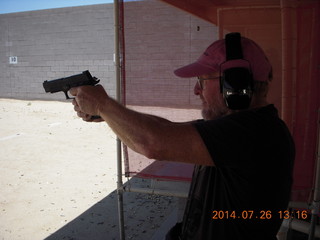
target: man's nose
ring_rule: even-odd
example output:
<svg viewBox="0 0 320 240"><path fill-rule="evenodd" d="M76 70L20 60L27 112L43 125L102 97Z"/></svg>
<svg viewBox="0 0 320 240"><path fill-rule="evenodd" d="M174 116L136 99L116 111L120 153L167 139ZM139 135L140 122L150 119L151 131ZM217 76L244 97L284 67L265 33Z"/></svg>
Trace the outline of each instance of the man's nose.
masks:
<svg viewBox="0 0 320 240"><path fill-rule="evenodd" d="M194 94L196 95L200 95L200 94L202 90L198 82L197 81L194 87Z"/></svg>

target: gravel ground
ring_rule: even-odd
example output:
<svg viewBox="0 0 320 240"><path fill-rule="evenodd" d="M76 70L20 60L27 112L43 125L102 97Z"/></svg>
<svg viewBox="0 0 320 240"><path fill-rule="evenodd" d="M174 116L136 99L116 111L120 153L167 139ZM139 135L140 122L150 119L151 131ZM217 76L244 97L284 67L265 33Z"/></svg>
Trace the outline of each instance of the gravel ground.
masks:
<svg viewBox="0 0 320 240"><path fill-rule="evenodd" d="M116 137L106 124L86 123L76 117L69 102L31 101L26 101L7 99L0 99L0 166L1 170L0 183L0 240L8 240L71 239L76 240L84 239L88 240L119 239L118 214L116 186ZM126 239L153 240L161 239L175 216L180 199L173 197L152 195L136 193L124 193L124 207ZM150 180L127 179L141 186L150 186Z"/></svg>

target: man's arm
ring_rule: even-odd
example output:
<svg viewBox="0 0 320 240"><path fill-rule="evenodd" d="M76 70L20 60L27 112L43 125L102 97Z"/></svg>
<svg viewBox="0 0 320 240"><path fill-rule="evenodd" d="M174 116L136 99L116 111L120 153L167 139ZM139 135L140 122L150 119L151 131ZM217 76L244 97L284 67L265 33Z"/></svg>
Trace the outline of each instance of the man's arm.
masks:
<svg viewBox="0 0 320 240"><path fill-rule="evenodd" d="M121 140L125 144L130 148L139 153L151 159L190 163L202 165L209 165L213 166L213 161L206 147L197 131L191 123L174 123L165 119L150 115L140 113L126 108L108 96L102 87L98 85L97 87L89 86L79 87L71 89L70 92L76 98L73 102L78 115L85 120L89 120L91 115L99 115L104 120Z"/></svg>

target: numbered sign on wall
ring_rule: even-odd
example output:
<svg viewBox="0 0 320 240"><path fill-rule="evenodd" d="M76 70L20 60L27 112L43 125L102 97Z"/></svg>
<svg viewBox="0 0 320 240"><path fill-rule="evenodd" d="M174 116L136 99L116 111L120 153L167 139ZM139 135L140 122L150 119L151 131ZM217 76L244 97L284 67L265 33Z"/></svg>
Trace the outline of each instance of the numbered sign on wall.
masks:
<svg viewBox="0 0 320 240"><path fill-rule="evenodd" d="M9 64L17 64L18 63L18 59L17 56L10 56L9 59Z"/></svg>

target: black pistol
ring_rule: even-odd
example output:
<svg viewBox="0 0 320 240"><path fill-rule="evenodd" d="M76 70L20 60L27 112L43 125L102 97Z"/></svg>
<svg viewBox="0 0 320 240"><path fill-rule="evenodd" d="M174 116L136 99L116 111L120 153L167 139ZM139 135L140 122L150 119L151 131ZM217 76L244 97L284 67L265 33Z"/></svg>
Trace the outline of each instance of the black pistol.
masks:
<svg viewBox="0 0 320 240"><path fill-rule="evenodd" d="M73 99L68 96L68 92L71 88L81 86L87 85L91 85L93 86L97 84L100 80L95 77L92 77L92 76L88 70L86 70L80 74L74 75L67 77L43 82L43 86L46 92L54 93L58 92L63 91L66 97L66 99ZM101 118L100 116L92 116L92 120L96 119Z"/></svg>
<svg viewBox="0 0 320 240"><path fill-rule="evenodd" d="M97 84L100 80L95 77L92 77L89 71L87 70L80 74L74 75L67 77L43 82L43 86L46 92L54 93L58 92L63 91L66 97L66 99L72 99L68 96L68 92L71 88L81 86L87 85L91 85L93 86Z"/></svg>

